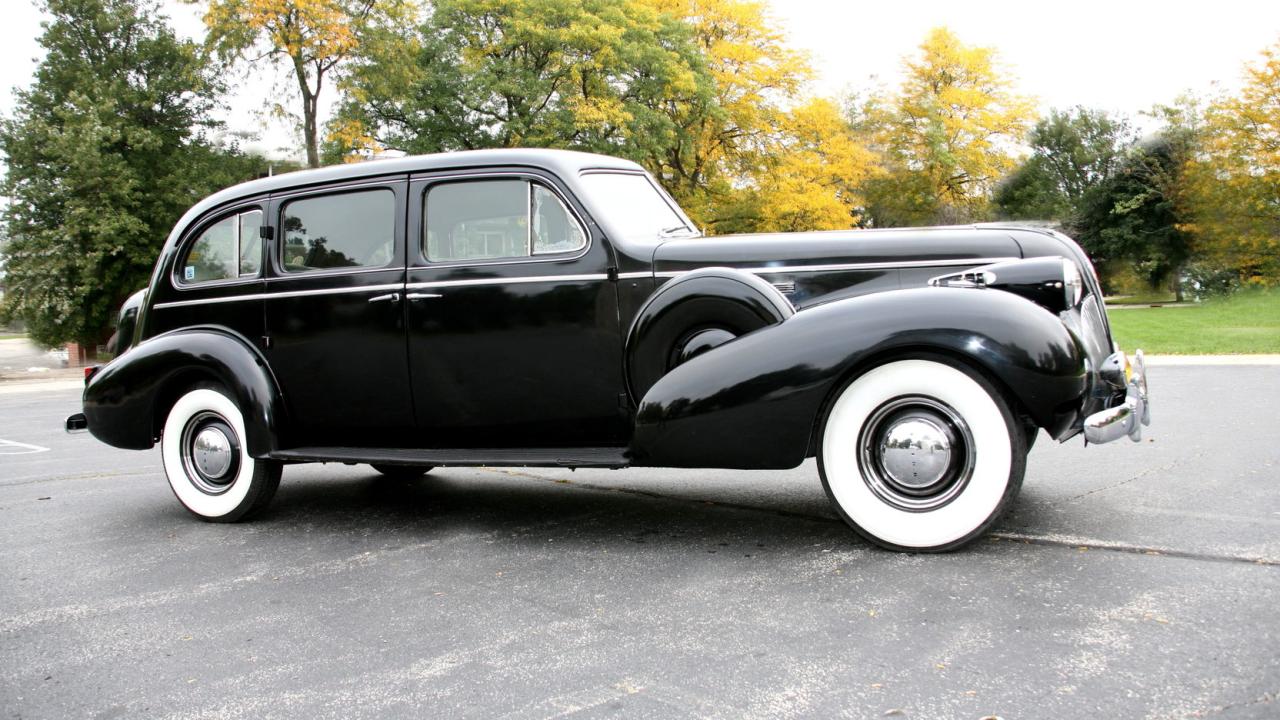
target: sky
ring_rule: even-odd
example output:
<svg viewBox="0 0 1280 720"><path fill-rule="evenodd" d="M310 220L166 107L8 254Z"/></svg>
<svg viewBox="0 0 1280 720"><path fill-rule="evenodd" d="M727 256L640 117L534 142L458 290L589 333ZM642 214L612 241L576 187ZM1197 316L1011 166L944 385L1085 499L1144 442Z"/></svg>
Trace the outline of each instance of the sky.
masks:
<svg viewBox="0 0 1280 720"><path fill-rule="evenodd" d="M1031 0L884 0L874 3L836 2L816 0L770 0L769 9L776 27L787 36L792 47L808 52L817 76L812 91L832 97L882 84L892 88L901 78L902 57L913 52L930 28L945 24L967 44L995 47L1020 92L1036 97L1042 111L1079 105L1122 113L1148 129L1139 114L1157 103L1168 103L1187 90L1202 95L1238 88L1244 63L1254 61L1264 47L1280 42L1280 2L1229 0L1205 2L1130 0L1082 0L1048 3ZM255 68L243 79L222 115L230 130L260 135L250 148L276 156L297 151L291 130L279 120L263 120L265 102L284 87L267 68ZM13 102L10 88L28 85L38 57L41 13L27 0L0 0L7 13L0 27L0 113L10 115ZM198 9L174 0L161 0L179 34L197 38L203 32Z"/></svg>

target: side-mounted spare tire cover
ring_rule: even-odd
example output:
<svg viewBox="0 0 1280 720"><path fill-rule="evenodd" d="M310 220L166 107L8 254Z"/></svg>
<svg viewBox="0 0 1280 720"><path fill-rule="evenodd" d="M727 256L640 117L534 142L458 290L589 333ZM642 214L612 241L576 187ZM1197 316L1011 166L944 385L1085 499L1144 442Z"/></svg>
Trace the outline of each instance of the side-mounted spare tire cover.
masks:
<svg viewBox="0 0 1280 720"><path fill-rule="evenodd" d="M753 274L730 268L714 267L695 270L679 276L660 287L639 310L628 334L625 355L627 383L633 401L638 404L650 387L673 368L699 354L747 333L784 321L796 312L791 304L773 285Z"/></svg>

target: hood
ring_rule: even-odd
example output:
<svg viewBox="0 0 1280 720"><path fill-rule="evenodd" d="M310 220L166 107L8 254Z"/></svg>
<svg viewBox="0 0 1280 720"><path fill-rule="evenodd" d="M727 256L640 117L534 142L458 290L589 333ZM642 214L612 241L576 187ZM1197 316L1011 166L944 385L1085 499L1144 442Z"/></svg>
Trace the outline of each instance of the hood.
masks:
<svg viewBox="0 0 1280 720"><path fill-rule="evenodd" d="M972 259L977 265L996 259L1021 258L1024 254L1009 230L962 228L920 228L916 229L862 230L717 236L668 240L655 249L653 261L656 273L675 273L708 266L724 266L748 269L775 269L783 275L788 269L817 271L821 266L842 265L892 266L957 265Z"/></svg>

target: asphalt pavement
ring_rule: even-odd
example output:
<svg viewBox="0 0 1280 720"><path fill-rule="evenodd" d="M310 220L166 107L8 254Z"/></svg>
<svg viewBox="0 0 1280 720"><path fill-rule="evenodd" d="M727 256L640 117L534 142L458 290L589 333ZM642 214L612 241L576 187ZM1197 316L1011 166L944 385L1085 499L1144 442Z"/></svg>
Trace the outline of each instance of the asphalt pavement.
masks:
<svg viewBox="0 0 1280 720"><path fill-rule="evenodd" d="M1277 718L1280 706L1280 366L1161 367L1151 370L1154 422L1141 444L1057 445L1042 436L1031 455L1022 496L997 531L963 551L939 556L893 554L866 545L834 518L811 462L791 471L440 469L413 483L385 481L365 466L320 465L287 467L275 504L258 521L231 526L200 523L178 506L160 472L158 451L128 452L60 432L63 418L77 409L78 393L69 382L0 388L0 718L680 718Z"/></svg>

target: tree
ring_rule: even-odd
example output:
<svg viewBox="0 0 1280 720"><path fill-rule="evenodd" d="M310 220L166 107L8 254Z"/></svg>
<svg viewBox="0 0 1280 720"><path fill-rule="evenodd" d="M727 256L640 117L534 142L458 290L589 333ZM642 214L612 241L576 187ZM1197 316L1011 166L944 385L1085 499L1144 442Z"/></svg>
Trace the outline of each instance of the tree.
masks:
<svg viewBox="0 0 1280 720"><path fill-rule="evenodd" d="M676 130L656 108L661 98L679 98L695 91L702 68L681 23L635 0L443 0L435 4L430 18L409 38L390 29L379 36L353 68L346 86L349 93L338 114L335 138L347 145L342 150L360 149L361 144L412 152L430 152L491 147L561 147L608 153L638 159L653 151L648 146L670 142Z"/></svg>
<svg viewBox="0 0 1280 720"><path fill-rule="evenodd" d="M1024 135L1034 115L1033 101L1012 91L1012 82L1002 74L993 48L967 46L946 28L936 28L927 35L918 56L905 61L906 78L898 92L887 98L872 97L855 111L855 124L866 127L883 157L887 173L868 186L872 218L875 225L922 224L969 221L985 216L993 184L1014 168L1013 147Z"/></svg>
<svg viewBox="0 0 1280 720"><path fill-rule="evenodd" d="M301 99L301 128L308 166L319 167L319 101L326 82L358 48L362 34L383 27L394 27L411 22L414 5L407 0L209 0L204 20L208 30L207 42L225 60L255 60L270 58L284 63L292 75ZM277 105L277 110L286 115L283 105ZM184 0L195 4L203 0Z"/></svg>
<svg viewBox="0 0 1280 720"><path fill-rule="evenodd" d="M1048 117L1040 119L1030 131L1027 141L1033 154L996 188L994 203L1001 217L1020 219L1068 220L1077 209L1088 191L1113 175L1134 140L1129 124L1123 118L1115 118L1103 111L1077 107L1068 111L1051 110Z"/></svg>
<svg viewBox="0 0 1280 720"><path fill-rule="evenodd" d="M759 2L728 0L444 0L420 29L407 33L389 28L370 37L345 84L347 95L331 133L338 153L384 148L416 152L515 146L566 147L629 157L651 170L698 222L716 230L754 228L760 220L755 189L769 184L764 174L780 167L769 154L806 141L784 137L791 105L811 73L802 56L786 48Z"/></svg>
<svg viewBox="0 0 1280 720"><path fill-rule="evenodd" d="M671 142L650 147L651 152L642 160L695 220L714 231L729 230L742 225L741 206L754 200L743 186L762 185L761 173L777 167L769 159L789 142L781 137L789 120L788 106L796 104L812 72L804 56L787 47L763 3L746 0L646 0L659 11L680 20L690 30L692 42L707 71L696 91L677 98L658 98L655 108L666 116L675 130Z"/></svg>
<svg viewBox="0 0 1280 720"><path fill-rule="evenodd" d="M1186 207L1198 251L1208 263L1237 271L1243 279L1265 284L1280 283L1280 43L1264 50L1260 61L1246 68L1244 86L1238 95L1219 98L1206 108L1198 134L1198 150L1186 165Z"/></svg>
<svg viewBox="0 0 1280 720"><path fill-rule="evenodd" d="M1191 255L1191 237L1184 226L1180 212L1180 198L1183 170L1192 148L1192 138L1185 133L1167 132L1144 141L1127 153L1117 171L1112 176L1085 192L1078 215L1072 224L1073 233L1097 264L1103 265L1116 260L1131 262L1152 288L1166 286L1182 299L1181 272Z"/></svg>
<svg viewBox="0 0 1280 720"><path fill-rule="evenodd" d="M813 99L779 118L776 136L769 139L759 167L749 177L749 183L738 190L724 207L717 208L720 229L727 231L792 231L846 229L861 223L864 201L861 189L877 171L874 155L860 142L836 105L829 100Z"/></svg>
<svg viewBox="0 0 1280 720"><path fill-rule="evenodd" d="M157 252L173 223L194 200L214 189L211 184L247 179L249 160L237 169L224 163L227 154L205 142L197 132L216 89L195 45L175 38L152 0L47 0L48 21L39 42L46 52L30 89L18 92L13 116L0 120L0 149L7 158L8 173L0 189L10 202L3 215L10 239L6 247L6 294L0 315L24 321L34 340L49 347L72 341L92 346L105 339L121 300L147 282Z"/></svg>

